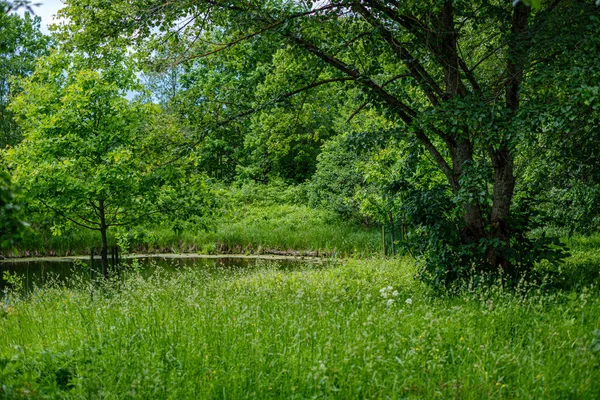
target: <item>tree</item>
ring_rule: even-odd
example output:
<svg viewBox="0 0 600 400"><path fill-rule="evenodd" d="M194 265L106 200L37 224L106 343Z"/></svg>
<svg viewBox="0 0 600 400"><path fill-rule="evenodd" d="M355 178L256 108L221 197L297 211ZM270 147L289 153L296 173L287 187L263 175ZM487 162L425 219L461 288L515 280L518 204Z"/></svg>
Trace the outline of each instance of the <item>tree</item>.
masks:
<svg viewBox="0 0 600 400"><path fill-rule="evenodd" d="M8 145L13 146L20 140L20 133L14 121L13 116L8 110L8 105L10 97L16 89L15 79L29 75L33 70L37 57L47 54L50 38L40 33L40 18L27 13L22 18L18 15L0 13L0 148L4 148Z"/></svg>
<svg viewBox="0 0 600 400"><path fill-rule="evenodd" d="M200 1L193 4L139 1L106 3L98 0L71 0L64 13L72 23L73 40L104 45L113 38L135 38L141 44L154 44L171 29L184 30L191 37L201 37L207 31L221 31L230 41L198 45L192 40L186 49L187 59L223 53L247 40L279 40L306 55L301 59L303 73L292 76L273 93L274 100L324 85L343 82L350 88L361 90L363 102L375 106L395 124L395 132L413 146L408 151L425 151L445 180L443 216L454 230L431 231L439 238L426 254L448 254L446 262L440 263L438 258L428 267L438 281L447 282L464 276L472 270L518 274L528 265L520 265L519 244L527 227L515 220L515 190L521 146L536 127L531 116L541 105L528 90L539 78L531 71L542 66L552 66L557 59L553 44L556 40L583 53L585 48L597 49L598 25L589 22L600 13L594 2L559 0L530 2L539 8L533 10L523 2L456 0L409 2L370 0L312 1ZM190 18L183 29L176 25L182 18ZM560 90L558 82L554 82L546 91ZM583 84L577 75L572 74L576 86Z"/></svg>
<svg viewBox="0 0 600 400"><path fill-rule="evenodd" d="M31 200L30 207L36 207L53 214L62 221L99 232L102 244L101 256L105 276L107 275L108 243L107 232L111 227L126 226L164 213L178 211L191 196L196 196L195 206L202 210L206 189L202 177L187 174L187 170L167 157L172 154L169 150L181 140L181 134L175 125L161 118L158 106L147 102L131 101L125 97L128 92L137 89L134 72L116 57L112 66L101 71L87 69L77 56L54 53L41 61L33 74L21 82L23 89L12 101L10 108L17 116L18 122L24 134L24 140L7 154L7 161L12 164L13 176Z"/></svg>
<svg viewBox="0 0 600 400"><path fill-rule="evenodd" d="M39 18L33 19L28 13L22 18L16 15L11 15L7 13L25 6L31 11L29 1L18 1L12 2L0 1L0 164L0 249L10 248L21 235L26 224L20 220L19 211L21 206L16 200L13 186L9 174L6 172L2 152L5 146L16 143L19 137L18 131L13 123L11 113L7 111L8 98L12 88L10 81L12 76L23 76L31 71L34 58L43 52L47 45L47 41L39 31Z"/></svg>

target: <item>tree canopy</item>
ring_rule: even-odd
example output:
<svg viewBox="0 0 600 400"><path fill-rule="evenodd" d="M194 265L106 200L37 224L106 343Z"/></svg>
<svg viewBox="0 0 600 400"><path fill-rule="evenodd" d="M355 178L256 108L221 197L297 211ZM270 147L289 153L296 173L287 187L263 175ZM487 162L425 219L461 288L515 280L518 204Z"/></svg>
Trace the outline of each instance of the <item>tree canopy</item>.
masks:
<svg viewBox="0 0 600 400"><path fill-rule="evenodd" d="M328 93L328 104L338 112L350 95L357 112L372 108L389 120L385 135L403 141L407 152L424 152L435 168L429 173L443 177L445 190L436 197L446 206L430 210L424 203L423 213L441 212L447 228L424 226L432 240L423 254L446 254L445 260L433 256L435 262L424 268L438 280L449 281L463 275L474 265L480 270L508 272L511 276L524 269L522 253L539 247L544 254L546 245L524 244L519 199L526 196L519 171L526 163L522 146L536 141L537 133L556 129L555 120L577 120L584 117L565 106L584 100L596 104L591 92L599 87L588 78L597 75L598 23L599 10L595 3L554 0L529 2L483 1L382 2L377 0L312 2L278 1L201 1L193 4L138 1L105 3L97 0L69 1L63 15L69 18L71 37L79 46L107 46L114 40L133 40L147 53L177 37L179 52L170 56L172 63L196 62L203 66L233 57L239 48L264 48L275 42L279 48L269 60L249 66L256 57L238 58L237 70L229 81L241 88L248 79L258 79L261 95L221 110L230 117L252 114L266 126L262 133L298 129L302 121L282 114L286 104L293 110L309 110L316 103L303 101L303 96ZM326 108L309 112L310 122L327 113ZM267 147L274 149L287 143L280 137ZM269 103L267 117L254 112ZM216 101L229 95L212 91ZM337 85L337 91L323 92L328 85ZM558 70L568 82L560 85ZM567 59L562 56L562 49L571 49Z"/></svg>

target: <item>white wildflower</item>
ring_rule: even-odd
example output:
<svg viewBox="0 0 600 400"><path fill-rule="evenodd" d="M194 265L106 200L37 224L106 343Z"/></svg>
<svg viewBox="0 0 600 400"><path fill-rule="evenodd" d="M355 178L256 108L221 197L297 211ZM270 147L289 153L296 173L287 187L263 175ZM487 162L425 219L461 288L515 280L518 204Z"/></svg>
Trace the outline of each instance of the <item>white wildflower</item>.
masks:
<svg viewBox="0 0 600 400"><path fill-rule="evenodd" d="M412 300L411 298L407 298L405 302L405 303L410 305L411 303L412 305Z"/></svg>

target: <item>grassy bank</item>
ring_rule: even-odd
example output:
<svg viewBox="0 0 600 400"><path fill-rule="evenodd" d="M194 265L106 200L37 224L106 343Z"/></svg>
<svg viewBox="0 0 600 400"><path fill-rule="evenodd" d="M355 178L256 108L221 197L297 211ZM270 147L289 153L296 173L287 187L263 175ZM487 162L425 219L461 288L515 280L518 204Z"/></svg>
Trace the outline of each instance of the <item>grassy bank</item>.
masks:
<svg viewBox="0 0 600 400"><path fill-rule="evenodd" d="M414 267L409 261L366 260L325 268L283 272L269 265L250 271L228 272L187 271L171 276L133 277L119 288L110 286L91 297L89 289L43 289L23 300L14 299L2 308L0 320L0 396L19 398L61 397L66 398L361 398L569 398L592 399L600 397L600 344L597 331L600 327L600 300L595 286L572 292L548 293L531 288L509 293L498 287L481 291L473 290L451 298L434 295L413 279Z"/></svg>
<svg viewBox="0 0 600 400"><path fill-rule="evenodd" d="M254 205L250 204L231 208L214 220L208 228L187 224L182 230L176 231L170 227L158 225L133 227L118 231L109 232L109 240L112 244L125 243L130 252L196 252L205 254L230 253L262 253L296 251L306 253L325 253L329 255L372 255L380 251L381 245L380 231L375 228L368 228L340 220L324 211L312 209L306 206L278 204L266 205ZM8 255L12 256L85 254L89 252L90 247L98 247L100 239L97 232L75 227L56 236L48 230L29 231L20 245Z"/></svg>

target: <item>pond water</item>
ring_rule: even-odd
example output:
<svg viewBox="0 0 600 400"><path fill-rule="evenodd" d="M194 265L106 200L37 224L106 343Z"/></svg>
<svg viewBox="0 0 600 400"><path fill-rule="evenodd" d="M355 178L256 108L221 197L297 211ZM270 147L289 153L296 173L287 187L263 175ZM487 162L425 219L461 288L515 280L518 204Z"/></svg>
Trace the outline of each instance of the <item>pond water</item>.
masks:
<svg viewBox="0 0 600 400"><path fill-rule="evenodd" d="M40 286L51 281L67 283L74 278L89 279L93 277L97 279L101 277L101 268L99 259L94 260L94 270L90 274L89 259L59 258L39 258L41 259L17 260L4 260L0 262L0 293L4 291L8 284L4 279L5 271L17 276L22 280L24 289L29 290L36 286ZM139 265L138 271L145 275L149 275L158 268L173 272L183 268L200 268L215 271L233 271L241 269L251 269L266 263L276 264L278 268L287 269L294 269L309 265L317 265L321 261L314 259L259 257L196 257L190 256L180 257L169 255L163 256L146 256L124 259L123 265L131 265L135 259Z"/></svg>

